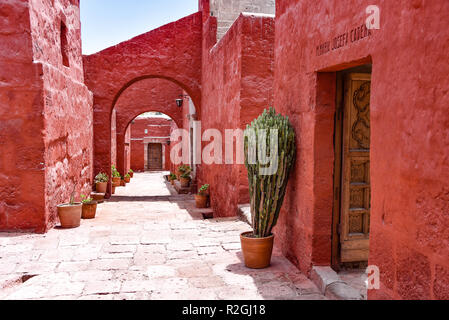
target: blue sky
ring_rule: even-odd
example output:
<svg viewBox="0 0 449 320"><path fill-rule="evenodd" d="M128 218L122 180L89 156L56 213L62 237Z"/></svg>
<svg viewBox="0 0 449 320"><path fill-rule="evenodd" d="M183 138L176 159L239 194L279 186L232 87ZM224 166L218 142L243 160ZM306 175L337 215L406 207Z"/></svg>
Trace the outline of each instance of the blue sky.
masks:
<svg viewBox="0 0 449 320"><path fill-rule="evenodd" d="M91 54L99 51L166 24L198 11L198 0L81 0L81 26L83 50L83 54Z"/></svg>

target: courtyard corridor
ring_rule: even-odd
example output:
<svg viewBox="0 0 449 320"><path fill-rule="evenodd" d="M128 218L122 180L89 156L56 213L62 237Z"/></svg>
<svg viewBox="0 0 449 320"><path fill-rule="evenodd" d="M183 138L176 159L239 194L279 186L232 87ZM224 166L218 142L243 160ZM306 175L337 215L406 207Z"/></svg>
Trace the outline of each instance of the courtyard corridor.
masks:
<svg viewBox="0 0 449 320"><path fill-rule="evenodd" d="M118 188L115 197L98 206L96 220L82 220L81 228L66 230L56 228L44 235L35 235L8 233L0 233L0 299L100 299L113 300L160 299L212 300L219 299L324 299L315 285L278 252L274 252L271 268L261 270L249 270L243 265L239 239L240 232L251 230L249 226L236 218L204 220L201 214L194 210L193 195L173 195L164 180L163 173L138 173L125 188Z"/></svg>

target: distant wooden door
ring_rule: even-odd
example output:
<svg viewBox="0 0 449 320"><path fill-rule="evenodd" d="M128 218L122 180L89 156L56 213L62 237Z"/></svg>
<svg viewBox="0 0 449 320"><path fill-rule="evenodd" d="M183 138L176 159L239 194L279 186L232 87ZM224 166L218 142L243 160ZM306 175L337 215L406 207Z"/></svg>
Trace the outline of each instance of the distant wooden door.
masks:
<svg viewBox="0 0 449 320"><path fill-rule="evenodd" d="M162 145L160 144L149 144L148 147L148 166L149 170L162 170Z"/></svg>
<svg viewBox="0 0 449 320"><path fill-rule="evenodd" d="M368 261L369 253L369 240L371 197L370 172L370 98L371 74L353 73L346 76L345 83L345 91L342 130L341 194L340 225L339 229L341 246L340 259L342 263Z"/></svg>

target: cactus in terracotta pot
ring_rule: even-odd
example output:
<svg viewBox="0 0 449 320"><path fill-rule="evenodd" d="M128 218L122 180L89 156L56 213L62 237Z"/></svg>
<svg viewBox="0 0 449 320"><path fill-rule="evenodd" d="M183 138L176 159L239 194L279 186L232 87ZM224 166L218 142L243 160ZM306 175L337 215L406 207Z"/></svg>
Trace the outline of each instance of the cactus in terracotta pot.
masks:
<svg viewBox="0 0 449 320"><path fill-rule="evenodd" d="M263 268L269 265L274 238L272 231L277 222L286 192L289 175L294 165L296 152L295 133L288 118L278 114L272 109L266 110L261 116L248 125L245 134L245 163L248 173L250 200L253 232L242 234L242 248L247 240L267 240L267 255L261 260L253 263L249 261L246 266L257 268ZM250 258L254 255L248 254L245 258L245 264ZM265 159L270 157L270 162Z"/></svg>

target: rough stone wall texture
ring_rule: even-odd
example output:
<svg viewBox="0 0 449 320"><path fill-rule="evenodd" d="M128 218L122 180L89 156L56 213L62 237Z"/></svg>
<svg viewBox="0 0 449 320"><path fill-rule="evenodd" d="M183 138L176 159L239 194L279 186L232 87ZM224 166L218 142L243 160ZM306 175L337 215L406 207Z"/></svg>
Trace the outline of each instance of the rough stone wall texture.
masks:
<svg viewBox="0 0 449 320"><path fill-rule="evenodd" d="M330 263L332 210L333 186L333 119L335 111L335 71L372 62L371 113L371 171L372 193L370 264L379 266L381 273L381 290L370 290L369 299L449 299L449 215L449 190L447 183L449 176L449 137L448 132L449 124L447 84L449 80L449 66L446 62L449 43L443 40L449 38L448 20L449 2L443 0L433 1L380 1L381 29L373 31L371 36L319 56L315 53L318 45L363 24L367 18L365 10L371 1L329 1L325 2L280 0L276 2L275 106L292 120L298 136L296 169L291 178L287 196L276 232L277 241L282 244L283 252L304 271L308 272L313 264L325 265Z"/></svg>
<svg viewBox="0 0 449 320"><path fill-rule="evenodd" d="M225 161L225 129L243 129L273 101L273 68L274 18L258 17L241 15L222 40L209 50L206 45L203 69L203 106L201 112L202 130L211 129L218 129L223 137L222 148L222 160ZM199 175L199 185L210 184L211 204L217 216L233 216L237 214L237 204L249 201L246 169L243 165L207 164L203 162ZM214 33L214 24L206 23L205 32ZM203 142L203 152L205 146L211 142ZM206 30L208 25L213 26Z"/></svg>
<svg viewBox="0 0 449 320"><path fill-rule="evenodd" d="M92 55L84 57L84 68L87 85L94 94L94 130L95 152L94 162L95 172L109 170L111 162L111 144L109 136L111 131L110 123L111 112L122 92L134 83L147 78L161 78L169 80L177 84L189 93L198 108L201 108L201 61L202 53L201 49L202 35L202 13L200 12L174 22Z"/></svg>
<svg viewBox="0 0 449 320"><path fill-rule="evenodd" d="M117 110L118 109L114 108L111 117L111 164L117 166ZM98 174L99 173L94 173L94 175Z"/></svg>
<svg viewBox="0 0 449 320"><path fill-rule="evenodd" d="M51 4L47 1L32 0L2 2L2 32L5 40L1 55L9 66L2 67L4 81L3 92L6 99L5 105L14 104L11 109L1 108L9 111L8 121L3 124L6 130L15 122L15 126L8 131L12 133L16 130L20 130L20 134L9 140L8 144L15 142L15 153L22 158L14 160L14 156L8 160L9 171L13 180L21 176L2 204L6 210L0 219L0 229L17 229L44 232L57 223L56 205L67 202L75 182L79 193L87 193L91 190L92 174L92 96L83 82L83 71L81 55L81 44L78 1L55 1ZM61 49L61 38L67 42L66 53L70 67L64 67ZM61 37L61 20L66 25L66 37ZM33 99L31 110L24 108L29 102ZM11 157L12 148L4 156ZM17 167L13 169L11 163L16 163ZM35 179L30 179L30 173Z"/></svg>
<svg viewBox="0 0 449 320"><path fill-rule="evenodd" d="M210 0L210 14L217 18L217 39L221 39L226 33L234 22L242 12L273 14L275 14L275 0Z"/></svg>
<svg viewBox="0 0 449 320"><path fill-rule="evenodd" d="M135 171L145 171L145 139L150 139L164 144L166 149L165 160L163 166L165 170L170 170L169 156L167 158L167 150L170 150L167 144L169 140L173 120L162 118L144 118L142 119L138 118L130 125L131 129L131 168ZM148 130L147 134L144 130Z"/></svg>
<svg viewBox="0 0 449 320"><path fill-rule="evenodd" d="M51 2L44 0L30 0L31 33L33 41L34 61L43 64L45 130L44 128L46 188L45 189L47 228L53 227L57 219L56 205L68 202L75 183L78 198L83 194L89 194L92 186L92 176L93 146L92 138L93 132L92 95L84 84L83 64L81 52L81 34L79 0L56 0ZM66 53L68 57L68 66L64 66L61 51L61 44L64 40L67 44ZM61 33L61 23L66 25L66 40Z"/></svg>
<svg viewBox="0 0 449 320"><path fill-rule="evenodd" d="M42 73L42 64L33 64L33 44L30 33L31 29L28 2L17 0L0 3L0 149L0 177L3 182L0 187L0 230L13 230L17 229L43 232L46 228L45 207L45 168L44 161L45 146L42 132L44 128L44 99Z"/></svg>
<svg viewBox="0 0 449 320"><path fill-rule="evenodd" d="M183 110L176 105L176 101L183 92L182 88L178 85L170 81L163 79L146 79L135 83L123 92L117 101L115 109L117 113L117 128L116 132L117 146L116 158L118 171L121 173L125 172L124 163L124 134L131 121L143 113L151 111L156 112L161 112L169 116L182 127L182 118ZM188 108L186 105L182 108Z"/></svg>

